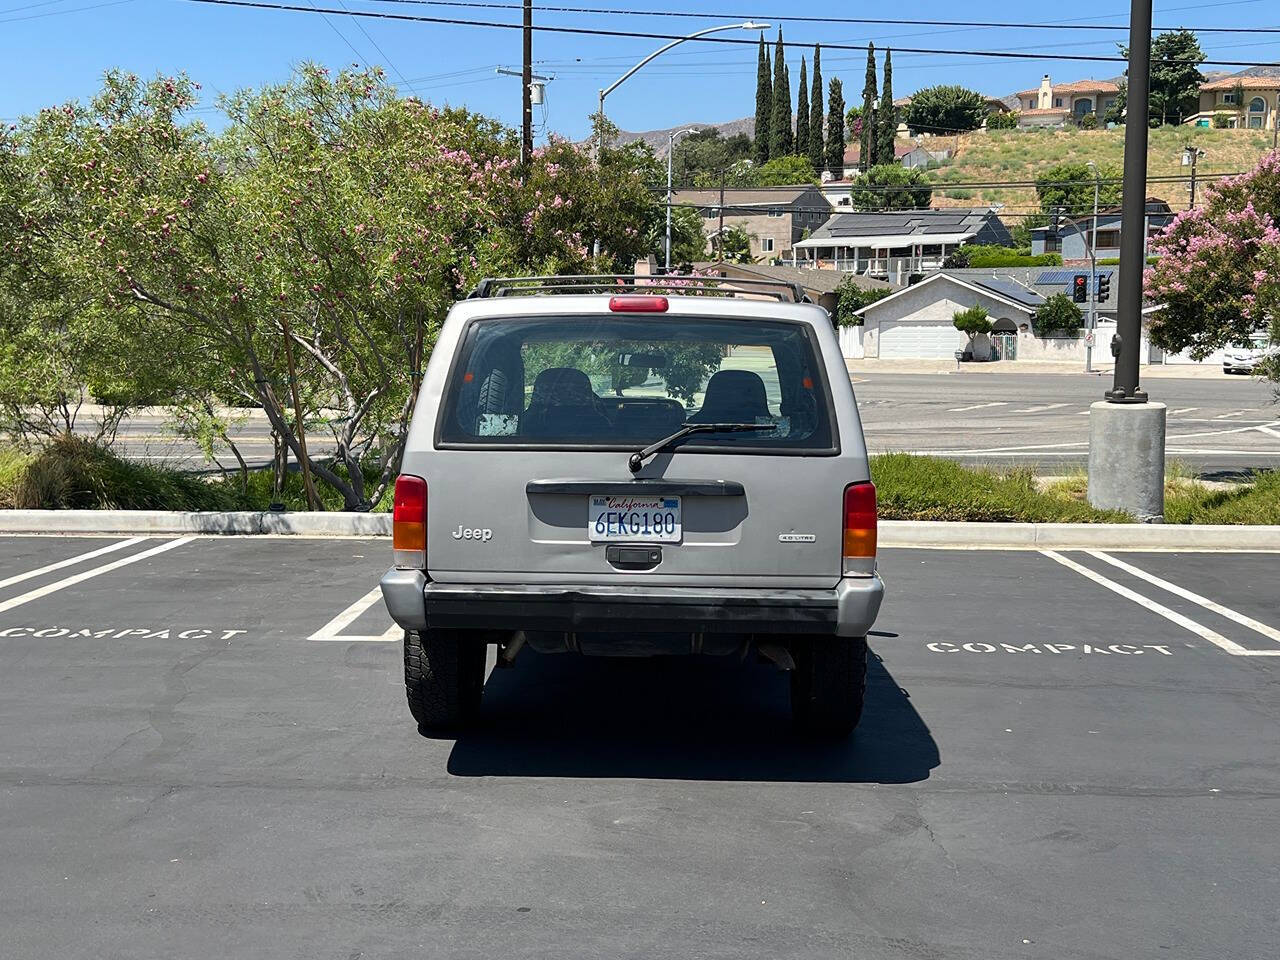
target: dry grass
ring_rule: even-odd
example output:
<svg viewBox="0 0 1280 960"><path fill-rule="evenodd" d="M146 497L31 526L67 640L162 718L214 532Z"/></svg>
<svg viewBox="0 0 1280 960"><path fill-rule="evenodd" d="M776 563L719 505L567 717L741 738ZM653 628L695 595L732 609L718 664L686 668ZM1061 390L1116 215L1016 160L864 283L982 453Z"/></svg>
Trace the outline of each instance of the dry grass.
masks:
<svg viewBox="0 0 1280 960"><path fill-rule="evenodd" d="M1112 130L1035 130L979 131L954 137L934 138L938 148L958 148L951 161L929 173L942 187L934 193L935 206L971 206L999 202L1022 211L1039 208L1034 188L1012 189L945 189L948 182L1028 181L1057 163L1095 161L1099 166L1119 169L1123 163L1123 128ZM1184 145L1191 143L1206 151L1198 166L1199 175L1242 172L1251 168L1271 148L1271 132L1187 127L1167 127L1149 131L1148 176L1184 176L1188 171L1180 165ZM1176 210L1187 205L1186 184L1153 184L1147 193L1166 199Z"/></svg>

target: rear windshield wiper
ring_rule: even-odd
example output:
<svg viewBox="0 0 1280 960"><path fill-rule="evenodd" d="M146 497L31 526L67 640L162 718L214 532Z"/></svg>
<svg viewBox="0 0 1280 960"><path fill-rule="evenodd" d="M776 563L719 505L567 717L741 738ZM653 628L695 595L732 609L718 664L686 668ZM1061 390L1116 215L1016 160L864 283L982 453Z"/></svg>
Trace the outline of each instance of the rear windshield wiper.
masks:
<svg viewBox="0 0 1280 960"><path fill-rule="evenodd" d="M743 423L699 423L695 424L687 424L675 433L632 454L628 461L628 467L633 474L638 473L647 459L683 438L694 433L721 432L740 432L776 429L777 424Z"/></svg>

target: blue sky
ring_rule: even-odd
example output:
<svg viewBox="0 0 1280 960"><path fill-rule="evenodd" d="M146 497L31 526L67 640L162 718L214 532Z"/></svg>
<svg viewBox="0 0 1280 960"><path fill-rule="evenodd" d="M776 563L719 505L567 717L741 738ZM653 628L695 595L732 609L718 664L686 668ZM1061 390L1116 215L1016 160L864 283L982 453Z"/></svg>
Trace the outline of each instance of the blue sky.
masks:
<svg viewBox="0 0 1280 960"><path fill-rule="evenodd" d="M393 81L434 102L465 106L515 125L519 119L519 81L494 75L495 66L519 66L520 31L362 19L215 6L171 0L0 0L0 117L8 120L43 106L92 95L104 70L116 65L144 75L184 70L203 85L210 103L218 92L285 79L295 63L313 59L335 68L355 62L383 64ZM785 9L801 15L878 16L880 8L800 7L777 0L633 0L632 8L707 12L706 20L534 12L538 23L680 34L749 16L782 25L788 42L860 43L872 40L878 46L1111 54L1125 33L929 27L909 22L890 26L796 23L775 17ZM754 112L755 48L688 43L654 61L609 97L607 113L623 129L638 130L734 119ZM585 135L597 92L662 41L534 33L535 69L556 76L547 90L545 129L576 138ZM1019 61L894 53L894 89L899 96L936 83L960 83L997 96L1036 86L1044 72L1061 81L1117 75L1121 65L1080 63L1052 59ZM1184 0L1156 1L1156 25L1255 27L1280 25L1273 0L1238 0L1192 4ZM518 23L519 10L477 9L354 0L292 0L297 4ZM909 7L913 19L1034 19L1033 8L988 0L961 3L918 0ZM1211 59L1280 62L1280 34L1202 35L1201 41ZM841 76L848 103L860 97L866 54L824 50L824 77ZM1079 0L1053 10L1083 24L1121 24L1127 21L1127 2ZM622 0L560 0L569 6L623 8ZM787 50L793 84L798 82L800 50ZM216 114L208 109L202 116L216 124Z"/></svg>

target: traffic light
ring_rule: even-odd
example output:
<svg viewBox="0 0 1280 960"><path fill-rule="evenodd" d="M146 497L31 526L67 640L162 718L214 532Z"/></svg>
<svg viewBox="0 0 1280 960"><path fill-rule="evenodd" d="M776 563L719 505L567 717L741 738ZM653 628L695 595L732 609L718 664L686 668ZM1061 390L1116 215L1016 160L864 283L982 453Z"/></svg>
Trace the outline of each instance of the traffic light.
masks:
<svg viewBox="0 0 1280 960"><path fill-rule="evenodd" d="M1050 236L1056 236L1059 234L1061 225L1061 216L1062 208L1055 205L1052 209L1050 228Z"/></svg>
<svg viewBox="0 0 1280 960"><path fill-rule="evenodd" d="M1109 299L1109 295L1111 282L1111 273L1107 273L1099 274L1097 278L1097 301L1101 303L1105 302Z"/></svg>
<svg viewBox="0 0 1280 960"><path fill-rule="evenodd" d="M1088 302L1088 276L1084 274L1075 274L1073 280L1073 301L1076 303L1084 303Z"/></svg>

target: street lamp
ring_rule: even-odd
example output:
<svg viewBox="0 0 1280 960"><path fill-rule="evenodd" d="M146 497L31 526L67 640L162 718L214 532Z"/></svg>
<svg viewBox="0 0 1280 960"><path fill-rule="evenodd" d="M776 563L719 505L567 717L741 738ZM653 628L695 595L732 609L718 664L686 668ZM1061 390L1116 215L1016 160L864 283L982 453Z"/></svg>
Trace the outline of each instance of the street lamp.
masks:
<svg viewBox="0 0 1280 960"><path fill-rule="evenodd" d="M602 159L604 147L604 122L605 118L604 109L605 97L652 60L681 43L713 33L729 30L764 30L772 25L768 23L758 23L750 20L745 22L718 26L697 31L672 41L645 57L628 70L613 83L607 87L599 90L597 154L597 163ZM600 256L600 242L598 237L593 244L593 256Z"/></svg>
<svg viewBox="0 0 1280 960"><path fill-rule="evenodd" d="M709 34L729 30L765 30L772 24L747 21L746 22L710 27L690 34L672 41L647 56L632 67L608 87L599 90L598 129L598 157L603 154L604 144L604 99L619 86L652 60L679 44Z"/></svg>
<svg viewBox="0 0 1280 960"><path fill-rule="evenodd" d="M669 134L669 145L667 163L666 223L665 231L664 268L669 274L671 266L671 237L672 203L673 199L672 184L673 157L676 140L683 135L695 132L697 128L689 128Z"/></svg>

